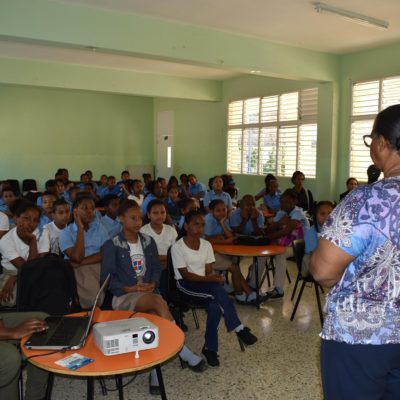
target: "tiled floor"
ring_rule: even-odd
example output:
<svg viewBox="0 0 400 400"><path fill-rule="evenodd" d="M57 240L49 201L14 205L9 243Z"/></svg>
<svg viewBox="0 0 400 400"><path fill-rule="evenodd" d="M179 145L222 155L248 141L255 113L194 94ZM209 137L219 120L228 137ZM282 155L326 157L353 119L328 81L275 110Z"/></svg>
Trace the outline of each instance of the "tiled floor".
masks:
<svg viewBox="0 0 400 400"><path fill-rule="evenodd" d="M305 400L322 400L322 395L319 371L319 338L320 326L314 289L306 288L294 322L289 321L293 305L290 299L296 273L294 264L288 263L293 283L287 286L285 297L265 304L258 310L251 306L237 306L239 315L243 323L251 328L259 339L257 343L242 353L235 335L227 333L222 321L220 328L220 356L221 366L215 370L210 368L200 375L186 369L182 371L179 361L175 359L162 367L168 398L177 400L190 399L198 400L233 399L254 400L258 399ZM67 399L84 399L86 391L86 382L81 379L73 379L56 376L52 399L56 400ZM148 394L148 372L137 375L134 381L124 388L125 399L155 399L160 398ZM199 353L202 347L205 323L205 314L201 309L198 313L200 321L200 329L196 331L192 317L188 312L185 321L189 327L186 342L191 349ZM118 399L116 391L108 393L107 397L103 397L99 383L95 383L95 398ZM113 379L107 379L105 384L111 389L116 387ZM130 376L126 376L123 383L130 381Z"/></svg>

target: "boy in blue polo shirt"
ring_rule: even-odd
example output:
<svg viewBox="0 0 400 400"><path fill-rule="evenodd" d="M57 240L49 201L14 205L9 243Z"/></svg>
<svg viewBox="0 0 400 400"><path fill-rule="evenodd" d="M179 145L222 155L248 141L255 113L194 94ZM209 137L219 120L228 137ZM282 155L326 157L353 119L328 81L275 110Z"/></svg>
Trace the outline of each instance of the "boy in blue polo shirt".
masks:
<svg viewBox="0 0 400 400"><path fill-rule="evenodd" d="M203 204L205 209L209 214L210 210L209 205L211 201L219 199L223 201L227 208L228 216L232 209L232 201L231 196L227 193L223 191L223 180L221 176L213 176L211 184L212 190L206 192L203 199Z"/></svg>
<svg viewBox="0 0 400 400"><path fill-rule="evenodd" d="M108 233L108 237L111 239L119 233L121 232L122 226L120 223L118 216L118 212L120 204L120 198L116 195L111 194L104 197L103 202L105 209L106 213L101 219L101 221Z"/></svg>
<svg viewBox="0 0 400 400"><path fill-rule="evenodd" d="M103 245L108 238L107 230L95 216L95 205L94 201L91 197L83 195L78 197L75 202L73 210L74 222L61 231L60 236L60 250L65 254L65 258L70 260L71 265L73 266L76 279L79 298L82 308L90 308L100 287L100 264L102 257L101 249Z"/></svg>

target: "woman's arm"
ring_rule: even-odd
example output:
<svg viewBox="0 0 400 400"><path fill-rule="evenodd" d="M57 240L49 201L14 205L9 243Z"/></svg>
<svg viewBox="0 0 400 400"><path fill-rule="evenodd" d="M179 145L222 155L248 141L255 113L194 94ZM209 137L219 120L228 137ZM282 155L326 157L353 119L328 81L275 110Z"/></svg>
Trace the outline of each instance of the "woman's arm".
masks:
<svg viewBox="0 0 400 400"><path fill-rule="evenodd" d="M223 276L212 274L211 274L204 276L198 275L188 271L189 270L185 267L186 268L178 268L179 271L183 279L187 281L198 282L209 282L222 283L225 281L224 280ZM212 266L212 264L207 264L206 267L210 265ZM207 269L206 272L207 274Z"/></svg>
<svg viewBox="0 0 400 400"><path fill-rule="evenodd" d="M312 254L310 262L310 272L316 281L322 285L328 287L334 286L341 278L348 264L356 258L350 255L324 238L320 238L317 249Z"/></svg>

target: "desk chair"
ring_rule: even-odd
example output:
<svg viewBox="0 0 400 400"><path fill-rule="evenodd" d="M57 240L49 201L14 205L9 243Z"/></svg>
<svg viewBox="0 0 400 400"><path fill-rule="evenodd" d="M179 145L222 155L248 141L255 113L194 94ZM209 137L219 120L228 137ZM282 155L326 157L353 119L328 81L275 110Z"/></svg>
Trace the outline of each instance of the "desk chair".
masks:
<svg viewBox="0 0 400 400"><path fill-rule="evenodd" d="M290 318L290 321L293 321L295 315L303 293L304 288L307 282L312 284L310 285L314 285L317 303L321 325L323 325L323 315L320 297L320 289L323 294L323 289L314 279L311 274L303 275L302 272L302 262L305 252L305 243L303 239L299 239L294 241L292 245L293 247L294 258L295 258L298 271L295 284L294 289L292 293L291 300L293 300L296 292L297 287L299 282L302 281L302 285Z"/></svg>
<svg viewBox="0 0 400 400"><path fill-rule="evenodd" d="M7 179L6 182L13 190L15 192L16 196L19 196L21 194L19 181L15 179Z"/></svg>
<svg viewBox="0 0 400 400"><path fill-rule="evenodd" d="M265 267L265 272L261 282L260 287L261 287L265 279L266 277L267 279L268 284L269 288L271 285L271 280L269 272L270 273L271 271L273 277L275 273L274 256L272 257L268 257ZM291 278L288 270L286 268L286 274L289 284L291 283ZM286 259L290 261L291 261L293 257L290 257Z"/></svg>
<svg viewBox="0 0 400 400"><path fill-rule="evenodd" d="M35 179L24 179L22 182L22 191L23 193L31 191L37 191L37 184Z"/></svg>

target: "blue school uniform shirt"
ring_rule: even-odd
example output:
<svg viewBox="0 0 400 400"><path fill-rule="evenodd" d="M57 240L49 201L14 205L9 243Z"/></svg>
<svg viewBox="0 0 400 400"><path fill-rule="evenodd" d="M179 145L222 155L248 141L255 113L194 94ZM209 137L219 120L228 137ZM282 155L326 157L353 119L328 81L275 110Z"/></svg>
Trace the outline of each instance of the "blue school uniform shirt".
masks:
<svg viewBox="0 0 400 400"><path fill-rule="evenodd" d="M232 201L231 197L228 193L224 192L222 192L219 194L215 193L214 189L211 191L207 191L204 196L203 201L203 203L204 207L208 207L211 201L218 199L222 200L228 209L232 209Z"/></svg>
<svg viewBox="0 0 400 400"><path fill-rule="evenodd" d="M195 185L189 184L189 193L193 196L195 196L202 192L206 192L206 188L205 185L197 181Z"/></svg>
<svg viewBox="0 0 400 400"><path fill-rule="evenodd" d="M101 222L107 230L108 236L110 239L120 233L122 229L122 226L119 220L119 218L113 219L108 216L109 215L105 215L101 217Z"/></svg>
<svg viewBox="0 0 400 400"><path fill-rule="evenodd" d="M263 200L264 204L267 206L270 211L275 212L279 211L280 209L280 194L281 193L277 192L273 195L270 194L264 195Z"/></svg>
<svg viewBox="0 0 400 400"><path fill-rule="evenodd" d="M239 227L242 221L241 213L241 209L240 208L235 210L230 214L230 223L231 227ZM250 235L254 234L253 229L253 224L251 220L252 219L249 219L246 224L244 229L245 230L241 233L245 235ZM257 219L257 226L261 228L265 227L264 226L264 217L262 213L258 210L257 211L258 214Z"/></svg>
<svg viewBox="0 0 400 400"><path fill-rule="evenodd" d="M205 227L204 232L205 236L213 236L225 234L222 227L217 219L210 213L205 216ZM230 225L228 220L224 220L224 224L230 231Z"/></svg>
<svg viewBox="0 0 400 400"><path fill-rule="evenodd" d="M141 206L142 214L143 219L147 213L147 210L148 204L153 200L158 198L153 194L151 193L145 197Z"/></svg>
<svg viewBox="0 0 400 400"><path fill-rule="evenodd" d="M315 224L308 229L306 231L304 236L305 246L305 254L309 254L314 251L317 247L320 234L316 230ZM319 227L319 232L321 232L321 227Z"/></svg>
<svg viewBox="0 0 400 400"><path fill-rule="evenodd" d="M302 226L304 232L310 228L310 225L308 220L302 208L295 206L292 211L288 214L284 211L282 210L278 211L278 212L274 218L274 221L277 222L285 216L289 216L292 220L296 220L300 222Z"/></svg>
<svg viewBox="0 0 400 400"><path fill-rule="evenodd" d="M173 223L175 225L179 223L181 217L181 213L178 204L174 202L169 198L168 198L164 200L164 204L166 205L167 212L171 218Z"/></svg>
<svg viewBox="0 0 400 400"><path fill-rule="evenodd" d="M121 194L121 190L122 190L120 186L116 185L111 189L108 187L104 188L101 192L101 197L105 197L107 195L111 194L120 196Z"/></svg>
<svg viewBox="0 0 400 400"><path fill-rule="evenodd" d="M39 224L38 229L39 227L39 232L41 233L43 229L44 225L48 224L49 223L53 221L45 214L43 212L40 217Z"/></svg>
<svg viewBox="0 0 400 400"><path fill-rule="evenodd" d="M10 210L9 209L9 208L7 204L3 202L4 203L0 204L0 211L4 213Z"/></svg>
<svg viewBox="0 0 400 400"><path fill-rule="evenodd" d="M85 243L84 256L86 257L99 252L102 246L108 239L108 234L106 228L102 225L98 219L94 219L89 225L88 230L84 232L84 245ZM76 242L77 232L78 229L76 224L72 223L62 230L60 233L59 241L60 249L64 254L65 250L74 246ZM67 254L64 258L68 259Z"/></svg>

